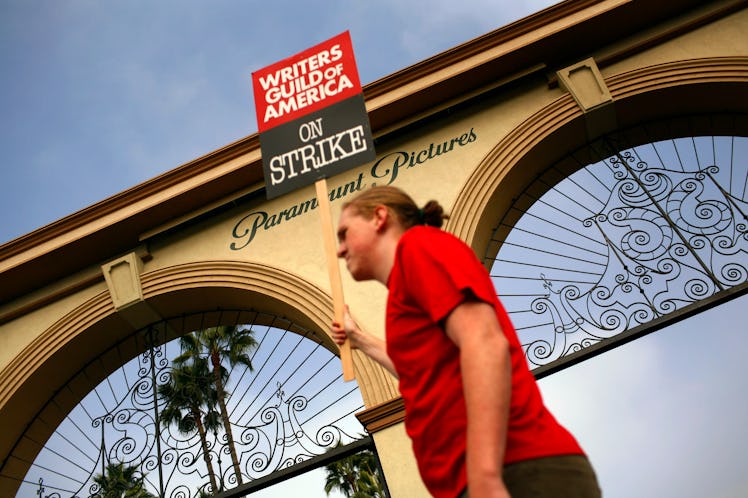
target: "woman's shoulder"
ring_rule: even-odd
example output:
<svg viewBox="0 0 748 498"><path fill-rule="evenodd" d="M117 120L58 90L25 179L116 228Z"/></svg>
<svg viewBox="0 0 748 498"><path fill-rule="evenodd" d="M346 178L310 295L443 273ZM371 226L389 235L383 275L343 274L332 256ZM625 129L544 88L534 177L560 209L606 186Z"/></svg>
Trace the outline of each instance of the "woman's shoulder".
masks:
<svg viewBox="0 0 748 498"><path fill-rule="evenodd" d="M421 251L434 253L470 251L472 254L472 249L460 239L454 235L437 227L422 225L418 225L407 230L401 238L399 246L404 251Z"/></svg>

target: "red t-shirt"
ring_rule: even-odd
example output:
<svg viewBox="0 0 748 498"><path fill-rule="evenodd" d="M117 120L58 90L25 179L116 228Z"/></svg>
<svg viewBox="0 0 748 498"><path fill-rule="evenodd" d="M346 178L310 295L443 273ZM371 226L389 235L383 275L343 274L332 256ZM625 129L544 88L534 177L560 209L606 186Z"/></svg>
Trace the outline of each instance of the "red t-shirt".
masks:
<svg viewBox="0 0 748 498"><path fill-rule="evenodd" d="M465 458L466 444L466 409L463 395L459 351L443 330L440 323L470 294L495 307L498 320L510 344L512 367L512 392L504 464L545 456L584 453L573 436L559 424L545 407L533 375L530 371L512 323L498 299L489 275L470 247L452 235L434 227L418 226L407 230L398 244L394 265L388 280L388 294L386 325L387 351L399 375L399 388L404 401L406 430L412 440L421 475L429 491L437 498L453 498L459 495L467 485Z"/></svg>

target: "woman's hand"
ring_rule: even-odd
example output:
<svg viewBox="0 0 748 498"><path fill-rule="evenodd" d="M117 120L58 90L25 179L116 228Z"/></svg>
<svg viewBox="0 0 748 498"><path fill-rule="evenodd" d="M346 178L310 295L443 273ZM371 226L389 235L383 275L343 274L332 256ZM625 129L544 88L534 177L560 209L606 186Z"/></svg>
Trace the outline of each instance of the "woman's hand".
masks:
<svg viewBox="0 0 748 498"><path fill-rule="evenodd" d="M339 345L342 345L346 339L351 339L351 349L358 349L362 334L364 334L352 318L347 304L345 307L343 324L337 321L332 321L331 331L334 342Z"/></svg>
<svg viewBox="0 0 748 498"><path fill-rule="evenodd" d="M343 322L333 321L330 329L332 338L336 344L341 345L347 340L350 340L351 349L358 349L365 354L380 364L393 375L397 376L394 366L386 351L386 345L385 341L373 335L363 331L353 319L350 314L348 306L346 304Z"/></svg>

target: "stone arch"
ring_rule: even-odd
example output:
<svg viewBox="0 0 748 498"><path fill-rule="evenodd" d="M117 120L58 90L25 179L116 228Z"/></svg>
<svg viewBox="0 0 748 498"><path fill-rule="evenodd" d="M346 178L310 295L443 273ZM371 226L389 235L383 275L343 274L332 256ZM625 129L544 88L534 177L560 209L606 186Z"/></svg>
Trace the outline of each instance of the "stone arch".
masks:
<svg viewBox="0 0 748 498"><path fill-rule="evenodd" d="M8 457L2 464L3 477L0 483L0 494L11 496L44 443L71 409L92 389L124 360L120 357L105 358L92 368L92 361L117 343L132 358L141 352L134 338L135 328L116 311L109 292L103 291L73 309L33 340L9 363L0 376L0 418L4 421L3 448ZM187 263L149 271L140 275L145 305L161 317L176 316L192 312L214 310L218 308L256 310L283 317L309 331L327 349L338 355L338 348L326 332L333 315L331 296L312 283L282 269L252 262L227 260ZM363 355L354 352L354 365L360 390L367 407L397 396L396 386L382 368ZM108 371L101 364L109 364Z"/></svg>
<svg viewBox="0 0 748 498"><path fill-rule="evenodd" d="M590 136L586 115L568 92L560 97L529 117L494 146L482 160L463 187L453 208L446 228L470 244L478 254L484 254L489 243L493 221L502 218L516 197L547 167L569 153L595 138ZM608 77L605 81L612 97L612 103L617 129L623 129L638 123L682 115L748 112L748 102L744 97L748 84L748 57L715 57L671 62L644 67Z"/></svg>

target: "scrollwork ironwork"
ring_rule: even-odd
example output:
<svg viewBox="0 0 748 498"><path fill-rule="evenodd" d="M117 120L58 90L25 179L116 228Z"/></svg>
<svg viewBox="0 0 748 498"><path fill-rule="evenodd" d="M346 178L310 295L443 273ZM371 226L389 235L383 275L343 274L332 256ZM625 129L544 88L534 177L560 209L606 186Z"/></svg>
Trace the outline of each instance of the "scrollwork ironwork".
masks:
<svg viewBox="0 0 748 498"><path fill-rule="evenodd" d="M710 162L695 168L666 166L667 157L657 164L652 153L648 159L642 147L618 150L608 141L609 153L606 159L586 167L552 187L545 197L538 199L509 231L500 249L492 270L500 295L509 294L509 310L518 326L526 355L531 365L542 366L721 292L748 281L748 248L746 188L735 188L720 181L721 167ZM573 189L583 189L593 199L576 211L592 214L568 216L574 218L566 228L584 243L559 242L564 238L546 232L557 231L558 221L543 223L555 215L544 212L554 199L574 199ZM528 247L528 241L514 242L524 235L513 231L516 226L540 239L546 238L543 252L553 258L589 262L564 271L557 263L522 260L533 256L517 254L516 247ZM539 282L544 290L533 297L531 292L512 298L512 291L518 280ZM549 268L534 275L528 270L545 264ZM558 211L574 211L577 206L554 207ZM599 262L599 247L605 247L605 260ZM591 206L599 201L597 210ZM746 175L744 167L738 173ZM533 314L522 313L526 308Z"/></svg>
<svg viewBox="0 0 748 498"><path fill-rule="evenodd" d="M159 386L172 381L172 359L179 354L178 342L165 343L164 338L166 327L149 327L142 332L146 350L129 363L121 367L122 375L118 380L107 380L89 396L103 413L97 415L89 408L83 408L89 418L88 428L78 420L71 421L79 434L92 433L85 438L93 450L88 463L67 461L63 464L72 467L70 482L57 488L70 490L47 493L41 477L36 484L39 498L94 498L104 491L94 477L103 475L111 462L135 468L152 494L166 498L197 498L201 492L213 493L236 486L239 482L232 466L227 438L222 424L211 424L203 442L195 424L182 426L164 423L159 419L168 402L157 394ZM235 398L228 392L227 401L236 413L230 424L239 458L243 482L262 477L324 453L343 442L356 440L344 426L362 427L351 414L364 406L357 391L340 395L342 379L330 352L295 332L271 327L265 329L256 358L267 354L260 373L238 369L231 374L240 379L231 384L232 389L242 389L242 395ZM298 351L295 364L272 361L272 354L288 354L284 340L289 334L297 338L291 352ZM310 400L318 396L328 399L332 405L339 404L345 413L326 413L318 406L312 406ZM216 486L214 490L204 451L212 464ZM31 470L44 474L47 467L35 463ZM245 394L251 387L259 390L252 399ZM268 377L264 386L255 385L259 376ZM38 460L50 457L51 450L42 452ZM251 406L258 416L246 419ZM321 375L317 383L308 381L316 375ZM208 413L203 411L204 423L208 424ZM325 420L321 429L315 419ZM267 370L273 365L279 369L274 372ZM261 398L270 389L272 395ZM309 390L316 385L317 393Z"/></svg>

